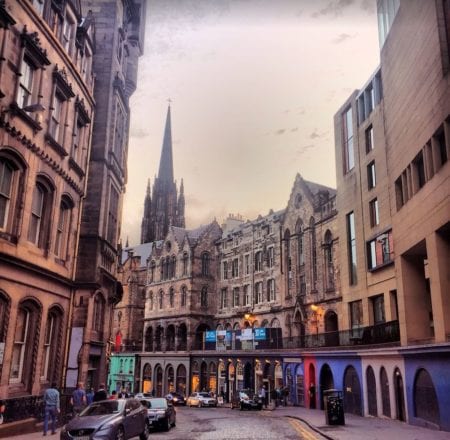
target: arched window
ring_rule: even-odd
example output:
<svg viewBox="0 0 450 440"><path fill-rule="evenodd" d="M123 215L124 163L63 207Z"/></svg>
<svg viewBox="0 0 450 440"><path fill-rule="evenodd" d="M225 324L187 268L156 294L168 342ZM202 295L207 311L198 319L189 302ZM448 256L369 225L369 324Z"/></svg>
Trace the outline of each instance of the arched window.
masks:
<svg viewBox="0 0 450 440"><path fill-rule="evenodd" d="M41 379L45 380L49 382L55 381L58 373L58 358L59 360L58 351L61 346L60 340L62 319L62 311L58 307L54 307L49 310L45 330L43 354L41 369Z"/></svg>
<svg viewBox="0 0 450 440"><path fill-rule="evenodd" d="M174 289L172 288L170 288L169 293L169 304L172 309L174 306Z"/></svg>
<svg viewBox="0 0 450 440"><path fill-rule="evenodd" d="M293 276L292 269L291 251L290 246L290 230L288 229L287 228L284 234L284 241L285 247L284 254L285 252L286 270L286 278L287 276L286 283L287 287L286 292L286 296L289 297L291 296L291 290L293 286L293 282L292 277Z"/></svg>
<svg viewBox="0 0 450 440"><path fill-rule="evenodd" d="M31 389L35 365L35 352L34 347L39 339L39 334L41 314L41 307L34 301L29 299L22 302L19 306L17 314L14 337L12 357L11 361L10 380L11 383L23 383L27 390Z"/></svg>
<svg viewBox="0 0 450 440"><path fill-rule="evenodd" d="M201 259L202 263L202 276L209 276L210 272L210 257L209 253L205 252L202 255Z"/></svg>
<svg viewBox="0 0 450 440"><path fill-rule="evenodd" d="M317 287L317 253L316 238L315 221L314 217L311 217L310 222L310 235L311 257L311 265L312 287L315 291Z"/></svg>
<svg viewBox="0 0 450 440"><path fill-rule="evenodd" d="M164 278L165 280L169 279L170 276L171 278L170 269L171 264L170 261L170 257L166 257L165 261L164 272Z"/></svg>
<svg viewBox="0 0 450 440"><path fill-rule="evenodd" d="M182 263L183 271L182 275L185 276L187 275L188 271L188 253L186 252L184 252L182 258Z"/></svg>
<svg viewBox="0 0 450 440"><path fill-rule="evenodd" d="M274 301L276 300L275 287L275 280L273 279L269 279L267 282L267 301Z"/></svg>
<svg viewBox="0 0 450 440"><path fill-rule="evenodd" d="M53 188L48 181L38 178L33 191L30 221L28 232L28 240L40 248L47 248L52 216L52 212Z"/></svg>
<svg viewBox="0 0 450 440"><path fill-rule="evenodd" d="M186 286L182 286L181 291L181 307L185 307L186 306L187 298L187 290Z"/></svg>
<svg viewBox="0 0 450 440"><path fill-rule="evenodd" d="M54 252L60 259L65 260L67 256L67 252L69 243L71 222L72 216L72 210L74 205L71 199L67 196L63 196L60 203L58 220L56 233L55 242Z"/></svg>
<svg viewBox="0 0 450 440"><path fill-rule="evenodd" d="M145 332L144 349L144 350L148 352L153 351L153 329L150 325L146 330Z"/></svg>
<svg viewBox="0 0 450 440"><path fill-rule="evenodd" d="M149 307L150 311L154 310L154 296L152 290L149 294Z"/></svg>
<svg viewBox="0 0 450 440"><path fill-rule="evenodd" d="M0 230L14 235L16 234L17 224L17 212L20 207L20 198L23 197L24 191L20 191L23 184L24 166L15 157L11 156L4 150L0 153Z"/></svg>
<svg viewBox="0 0 450 440"><path fill-rule="evenodd" d="M325 234L324 241L324 254L325 272L326 288L330 290L334 289L334 275L333 252L333 240L331 232L328 229Z"/></svg>
<svg viewBox="0 0 450 440"><path fill-rule="evenodd" d="M175 278L176 276L176 255L172 256L171 265L171 278Z"/></svg>
<svg viewBox="0 0 450 440"><path fill-rule="evenodd" d="M208 287L206 286L204 286L201 291L201 307L207 307L208 305Z"/></svg>
<svg viewBox="0 0 450 440"><path fill-rule="evenodd" d="M163 281L164 279L164 269L165 265L164 258L161 258L160 263L160 281Z"/></svg>
<svg viewBox="0 0 450 440"><path fill-rule="evenodd" d="M303 227L303 223L301 219L298 219L296 224L296 228L295 228L297 236L298 244L298 265L300 266L304 265L305 261L304 256L304 242Z"/></svg>
<svg viewBox="0 0 450 440"><path fill-rule="evenodd" d="M94 300L93 321L93 325L92 327L94 331L96 331L101 334L103 330L104 319L105 307L105 301L103 297L99 292L95 297Z"/></svg>
<svg viewBox="0 0 450 440"><path fill-rule="evenodd" d="M149 282L152 283L155 281L155 275L156 263L153 259L150 264L150 277Z"/></svg>
<svg viewBox="0 0 450 440"><path fill-rule="evenodd" d="M164 294L162 290L159 293L159 299L158 297L159 303L159 309L162 310L163 308L163 300Z"/></svg>
<svg viewBox="0 0 450 440"><path fill-rule="evenodd" d="M8 329L9 320L10 306L10 300L8 296L4 293L0 291L0 343L6 343L6 337ZM1 365L0 367L0 375L1 373Z"/></svg>

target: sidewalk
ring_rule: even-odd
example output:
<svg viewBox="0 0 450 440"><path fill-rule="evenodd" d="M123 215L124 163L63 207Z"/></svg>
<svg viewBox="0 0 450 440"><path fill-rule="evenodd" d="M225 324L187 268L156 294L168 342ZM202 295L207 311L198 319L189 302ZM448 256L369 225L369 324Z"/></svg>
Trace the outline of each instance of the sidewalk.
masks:
<svg viewBox="0 0 450 440"><path fill-rule="evenodd" d="M277 418L281 416L297 418L308 425L314 430L331 440L389 440L393 439L398 440L450 440L450 432L439 431L413 426L406 423L391 419L370 417L362 417L346 413L345 416L345 425L341 426L332 425L330 426L326 425L324 411L320 410L309 409L301 407L278 407L272 411L264 411L268 416Z"/></svg>

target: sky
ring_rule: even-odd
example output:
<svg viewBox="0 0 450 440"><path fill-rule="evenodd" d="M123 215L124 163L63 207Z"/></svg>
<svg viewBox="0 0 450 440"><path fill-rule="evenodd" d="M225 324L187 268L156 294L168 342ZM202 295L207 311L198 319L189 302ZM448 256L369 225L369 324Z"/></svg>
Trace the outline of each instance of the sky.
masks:
<svg viewBox="0 0 450 440"><path fill-rule="evenodd" d="M148 179L153 180L158 171L168 100L171 104L174 173L178 186L183 178L186 200L186 228L191 229L215 220L222 223L229 214L239 214L251 220L271 210L285 209L297 172L305 179L336 188L333 116L354 90L362 88L379 64L379 50L375 0L148 0L144 52L139 61L138 86L130 101L131 114L128 156L128 180L124 202L122 224L122 239L132 245L139 244L144 201Z"/></svg>

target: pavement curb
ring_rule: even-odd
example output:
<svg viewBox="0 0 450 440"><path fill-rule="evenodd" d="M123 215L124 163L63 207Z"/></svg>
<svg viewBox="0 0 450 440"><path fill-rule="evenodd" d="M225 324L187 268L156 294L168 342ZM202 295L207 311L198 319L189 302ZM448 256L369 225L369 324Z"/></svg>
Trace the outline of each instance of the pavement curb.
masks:
<svg viewBox="0 0 450 440"><path fill-rule="evenodd" d="M311 424L306 420L297 416L287 415L283 417L291 418L299 420L304 423L311 429L319 434L328 440L336 440L332 437L331 437L323 432L315 426Z"/></svg>

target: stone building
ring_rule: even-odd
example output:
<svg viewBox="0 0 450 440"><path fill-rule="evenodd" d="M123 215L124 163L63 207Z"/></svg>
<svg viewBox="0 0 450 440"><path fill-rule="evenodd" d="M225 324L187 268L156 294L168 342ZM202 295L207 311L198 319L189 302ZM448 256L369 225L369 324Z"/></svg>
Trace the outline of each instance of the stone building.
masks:
<svg viewBox="0 0 450 440"><path fill-rule="evenodd" d="M35 414L38 397L52 381L62 384L67 360L66 341L73 303L74 279L82 202L87 192L87 179L94 106L92 63L95 48L93 23L90 14L82 11L79 2L64 3L18 0L0 3L0 223L0 395L8 401L5 417L6 422Z"/></svg>
<svg viewBox="0 0 450 440"><path fill-rule="evenodd" d="M170 226L185 228L185 204L183 180L181 180L179 196L174 177L171 126L171 111L170 106L168 108L164 133L158 176L154 179L153 192L149 180L148 184L147 191L144 203L144 212L141 227L141 243L146 243L164 239L168 232Z"/></svg>
<svg viewBox="0 0 450 440"><path fill-rule="evenodd" d="M106 382L107 370L107 361L112 345L110 339L114 305L122 298L122 287L117 277L119 254L118 246L122 211L122 201L127 179L127 164L128 132L130 117L129 99L136 88L138 59L143 50L146 8L146 2L142 0L121 1L117 0L81 0L84 11L90 10L96 22L96 52L93 58L93 67L96 77L94 94L97 116L94 120L86 197L83 204L75 280L76 284L73 305L73 319L70 338L70 349L66 382L66 387L73 387L79 379L89 386L95 387Z"/></svg>

